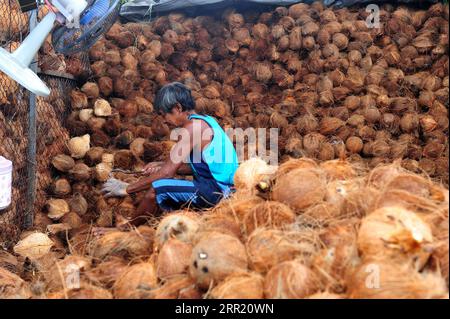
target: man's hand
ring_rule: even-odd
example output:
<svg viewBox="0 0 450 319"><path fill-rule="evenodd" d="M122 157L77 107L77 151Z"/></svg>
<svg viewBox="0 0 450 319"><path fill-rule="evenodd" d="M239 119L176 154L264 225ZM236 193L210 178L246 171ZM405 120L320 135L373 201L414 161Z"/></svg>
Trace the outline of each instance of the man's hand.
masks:
<svg viewBox="0 0 450 319"><path fill-rule="evenodd" d="M148 176L153 174L159 171L160 170L163 163L164 162L154 162L147 164L144 168L141 174Z"/></svg>
<svg viewBox="0 0 450 319"><path fill-rule="evenodd" d="M107 182L103 185L102 192L104 195L105 193L105 198L114 197L123 197L128 195L127 189L129 185L128 183L119 180L114 178L111 178L107 180Z"/></svg>

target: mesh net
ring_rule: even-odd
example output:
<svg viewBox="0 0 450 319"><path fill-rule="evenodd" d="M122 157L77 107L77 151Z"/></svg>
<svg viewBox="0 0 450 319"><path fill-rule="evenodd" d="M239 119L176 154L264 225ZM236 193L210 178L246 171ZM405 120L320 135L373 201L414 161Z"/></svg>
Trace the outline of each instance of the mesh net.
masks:
<svg viewBox="0 0 450 319"><path fill-rule="evenodd" d="M0 247L8 248L17 241L22 230L30 224L32 214L41 209L46 200L46 191L52 180L52 173L49 169L51 159L55 155L64 151L65 145L69 135L64 127L65 120L70 112L69 92L75 87L76 83L71 76L60 72L49 71L39 74L51 90L51 94L48 98L36 97L36 162L32 163L29 146L34 137L29 134L29 119L30 95L27 91L0 71L0 154L13 162L12 204L6 209L0 211ZM11 1L0 0L0 43L1 47L11 52L15 50L28 33L29 25L28 15L21 12L15 0ZM87 53L82 53L72 58L75 62L75 67L79 66L79 75L89 73ZM35 179L29 177L28 171L35 164ZM29 207L33 208L29 215ZM31 195L34 188L35 196Z"/></svg>
<svg viewBox="0 0 450 319"><path fill-rule="evenodd" d="M0 211L0 245L6 247L16 240L19 235L24 222L25 212L27 208L27 197L28 183L27 172L28 124L29 96L28 92L0 71L0 154L13 162L12 204L7 209ZM0 46L11 52L17 48L21 40L25 37L28 32L28 15L21 12L16 1L11 1L0 0Z"/></svg>

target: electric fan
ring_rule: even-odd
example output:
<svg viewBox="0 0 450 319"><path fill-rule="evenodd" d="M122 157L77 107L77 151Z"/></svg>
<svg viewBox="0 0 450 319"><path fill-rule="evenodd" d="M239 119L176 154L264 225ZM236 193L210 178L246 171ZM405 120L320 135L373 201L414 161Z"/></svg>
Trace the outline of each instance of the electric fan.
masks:
<svg viewBox="0 0 450 319"><path fill-rule="evenodd" d="M42 20L30 33L19 47L12 54L0 47L0 70L16 81L30 91L39 96L49 96L50 90L46 85L29 67L30 64L47 37L52 31L56 20L63 24L55 29L52 35L52 42L56 51L68 55L89 49L98 39L103 33L108 31L118 17L120 9L120 0L45 0L51 10Z"/></svg>

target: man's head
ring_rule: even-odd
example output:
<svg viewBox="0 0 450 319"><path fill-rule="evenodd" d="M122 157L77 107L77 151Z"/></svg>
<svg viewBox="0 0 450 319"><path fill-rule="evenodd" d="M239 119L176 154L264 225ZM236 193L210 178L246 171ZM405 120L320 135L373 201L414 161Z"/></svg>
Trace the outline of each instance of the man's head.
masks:
<svg viewBox="0 0 450 319"><path fill-rule="evenodd" d="M188 114L195 110L195 103L192 97L190 89L183 84L178 82L173 82L162 87L157 94L154 105L156 112L164 117L166 121L173 125L178 126L182 125L186 120Z"/></svg>

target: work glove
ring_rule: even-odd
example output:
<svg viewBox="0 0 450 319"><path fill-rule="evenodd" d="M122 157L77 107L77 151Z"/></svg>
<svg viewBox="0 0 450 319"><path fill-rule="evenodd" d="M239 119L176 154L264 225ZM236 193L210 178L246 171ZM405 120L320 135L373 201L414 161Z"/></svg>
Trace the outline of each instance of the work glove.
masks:
<svg viewBox="0 0 450 319"><path fill-rule="evenodd" d="M102 189L102 193L105 194L105 198L114 197L124 197L128 195L127 191L128 183L124 182L114 178L109 178L103 186Z"/></svg>

